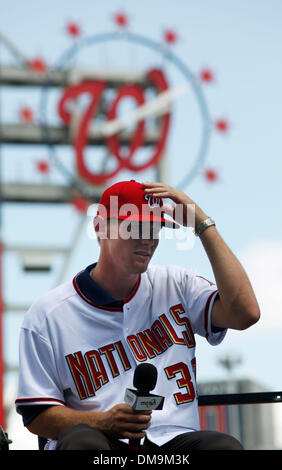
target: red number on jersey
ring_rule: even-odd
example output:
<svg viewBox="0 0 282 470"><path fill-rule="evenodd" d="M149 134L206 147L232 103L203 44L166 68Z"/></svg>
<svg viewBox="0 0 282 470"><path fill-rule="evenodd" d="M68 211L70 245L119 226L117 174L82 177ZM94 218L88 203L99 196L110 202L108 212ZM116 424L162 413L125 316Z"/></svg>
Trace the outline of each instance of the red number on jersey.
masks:
<svg viewBox="0 0 282 470"><path fill-rule="evenodd" d="M195 392L193 384L191 380L191 376L188 367L185 363L181 362L167 367L165 369L166 374L169 379L175 378L178 373L181 377L177 379L177 383L179 388L186 388L186 393L179 392L174 394L174 397L176 401L177 405L179 405L193 401L195 398Z"/></svg>

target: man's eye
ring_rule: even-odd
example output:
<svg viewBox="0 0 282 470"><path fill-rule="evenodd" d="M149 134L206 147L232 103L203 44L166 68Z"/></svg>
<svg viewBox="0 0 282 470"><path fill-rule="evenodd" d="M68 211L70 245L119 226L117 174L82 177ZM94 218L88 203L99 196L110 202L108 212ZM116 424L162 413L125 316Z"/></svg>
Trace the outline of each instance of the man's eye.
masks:
<svg viewBox="0 0 282 470"><path fill-rule="evenodd" d="M128 234L130 234L131 238L139 238L139 227L134 224L128 223L130 224L128 224L126 229Z"/></svg>

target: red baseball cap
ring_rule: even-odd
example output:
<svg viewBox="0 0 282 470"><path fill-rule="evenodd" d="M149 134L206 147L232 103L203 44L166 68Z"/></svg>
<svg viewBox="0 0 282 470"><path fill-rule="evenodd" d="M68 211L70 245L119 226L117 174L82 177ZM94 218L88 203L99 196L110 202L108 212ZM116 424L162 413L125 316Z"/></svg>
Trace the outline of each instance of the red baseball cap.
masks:
<svg viewBox="0 0 282 470"><path fill-rule="evenodd" d="M154 197L150 194L146 193L144 185L133 180L116 183L105 190L100 199L97 212L97 216L101 216L103 219L116 218L122 220L145 222L157 222L166 227L171 228L179 228L180 226L175 222L164 218L163 201L161 197Z"/></svg>

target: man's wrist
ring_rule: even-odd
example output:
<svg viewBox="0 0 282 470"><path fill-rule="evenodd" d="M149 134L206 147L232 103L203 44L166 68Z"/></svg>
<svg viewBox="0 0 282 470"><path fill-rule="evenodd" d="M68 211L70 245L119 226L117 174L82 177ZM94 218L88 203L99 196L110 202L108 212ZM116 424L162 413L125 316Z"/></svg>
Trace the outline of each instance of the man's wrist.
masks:
<svg viewBox="0 0 282 470"><path fill-rule="evenodd" d="M216 225L214 220L212 218L208 217L206 219L199 223L200 224L195 225L195 229L194 232L196 236L200 236L206 229L212 226L214 226Z"/></svg>

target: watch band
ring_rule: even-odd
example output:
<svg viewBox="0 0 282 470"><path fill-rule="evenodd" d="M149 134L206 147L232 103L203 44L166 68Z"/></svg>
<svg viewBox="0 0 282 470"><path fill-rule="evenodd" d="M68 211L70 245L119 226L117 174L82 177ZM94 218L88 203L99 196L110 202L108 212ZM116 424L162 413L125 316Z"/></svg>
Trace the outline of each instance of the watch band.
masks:
<svg viewBox="0 0 282 470"><path fill-rule="evenodd" d="M216 225L214 221L214 220L209 217L210 218L208 218L202 222L196 227L194 232L196 236L200 236L207 228L211 226L215 226Z"/></svg>

